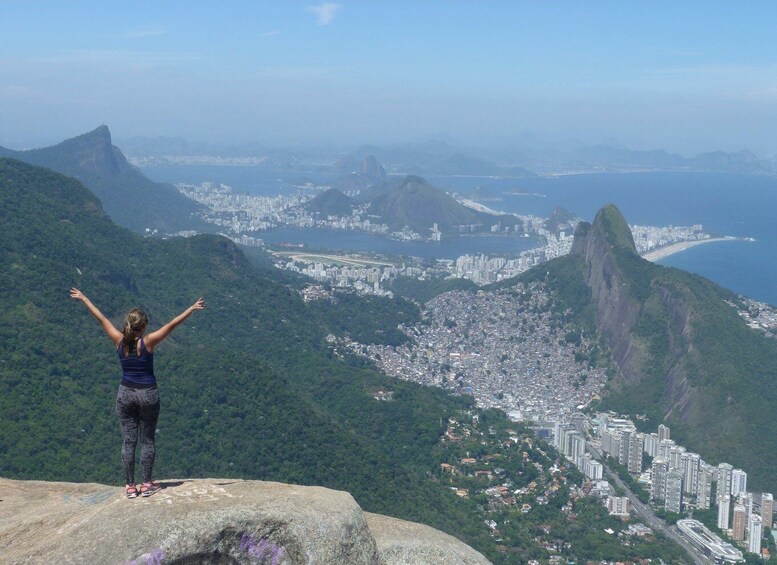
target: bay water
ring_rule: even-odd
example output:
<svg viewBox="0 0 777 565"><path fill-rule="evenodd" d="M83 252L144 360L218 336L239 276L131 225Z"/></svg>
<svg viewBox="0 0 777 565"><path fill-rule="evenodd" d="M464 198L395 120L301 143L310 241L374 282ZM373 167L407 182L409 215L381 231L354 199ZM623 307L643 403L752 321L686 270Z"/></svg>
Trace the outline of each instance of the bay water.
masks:
<svg viewBox="0 0 777 565"><path fill-rule="evenodd" d="M659 263L697 273L750 298L777 305L777 178L764 176L685 172L601 173L522 178L472 177L426 177L436 187L464 195L480 194L480 203L499 211L548 217L558 205L591 222L597 210L607 203L615 203L630 224L665 226L702 224L706 231L714 234L751 238L756 241L727 241L701 245L663 259ZM535 245L530 239L495 236L458 237L442 242L400 242L365 233L284 228L260 235L268 242L305 243L308 248L379 252L390 255L410 255L428 258L451 258L472 253L501 254L517 253ZM157 181L198 183L207 181L222 182L241 192L259 195L289 194L301 183L326 184L335 181L334 177L317 171L277 173L256 167L205 165L178 165L144 168L143 173Z"/></svg>

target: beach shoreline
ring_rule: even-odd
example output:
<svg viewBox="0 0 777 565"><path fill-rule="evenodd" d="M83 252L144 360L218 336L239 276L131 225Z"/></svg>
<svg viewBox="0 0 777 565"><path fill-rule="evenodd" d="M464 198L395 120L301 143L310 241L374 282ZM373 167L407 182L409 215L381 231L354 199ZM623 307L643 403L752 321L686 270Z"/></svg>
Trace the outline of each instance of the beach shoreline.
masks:
<svg viewBox="0 0 777 565"><path fill-rule="evenodd" d="M742 239L730 236L722 237L691 241L679 242L657 249L653 250L642 255L642 258L652 262L655 262L688 249L702 244L727 241L740 241Z"/></svg>

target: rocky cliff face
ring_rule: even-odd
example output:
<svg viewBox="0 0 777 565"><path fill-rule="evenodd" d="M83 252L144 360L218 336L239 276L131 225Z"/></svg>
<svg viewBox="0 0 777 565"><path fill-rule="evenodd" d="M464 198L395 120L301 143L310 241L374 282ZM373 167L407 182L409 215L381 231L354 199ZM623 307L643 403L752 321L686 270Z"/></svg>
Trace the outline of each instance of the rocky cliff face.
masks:
<svg viewBox="0 0 777 565"><path fill-rule="evenodd" d="M374 183L378 183L386 179L386 174L385 169L373 155L367 155L362 162L360 171L362 175Z"/></svg>
<svg viewBox="0 0 777 565"><path fill-rule="evenodd" d="M680 280L662 276L662 269L643 260L638 256L628 224L614 205L607 205L598 212L593 224L581 224L576 233L572 253L583 257L585 283L591 290L597 328L605 338L621 377L614 384L618 387L641 384L647 391L647 381L652 381L653 387L659 389L661 405L660 414L662 418L675 417L684 421L692 414L694 392L687 379L688 367L694 363L697 353L692 346L692 328L691 315Z"/></svg>
<svg viewBox="0 0 777 565"><path fill-rule="evenodd" d="M644 344L635 339L632 332L636 325L641 308L640 303L629 293L629 285L618 263L617 254L637 254L628 224L614 205L608 205L598 212L593 224L581 223L577 228L571 253L584 258L584 280L591 290L598 330L604 335L612 352L613 359L627 381L637 381L647 359L648 353Z"/></svg>
<svg viewBox="0 0 777 565"><path fill-rule="evenodd" d="M488 564L482 555L454 538L429 527L381 516L364 513L348 493L317 487L304 487L270 482L215 479L164 481L162 491L149 498L125 499L122 488L93 484L57 483L0 479L0 545L3 563L46 563L201 564L212 563L372 565L393 564Z"/></svg>

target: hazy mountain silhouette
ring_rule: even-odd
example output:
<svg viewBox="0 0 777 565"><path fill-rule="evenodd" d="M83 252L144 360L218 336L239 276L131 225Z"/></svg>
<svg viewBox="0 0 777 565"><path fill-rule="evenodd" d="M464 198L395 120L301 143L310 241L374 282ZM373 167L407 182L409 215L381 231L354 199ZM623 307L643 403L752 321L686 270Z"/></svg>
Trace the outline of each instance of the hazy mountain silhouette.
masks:
<svg viewBox="0 0 777 565"><path fill-rule="evenodd" d="M112 145L108 127L103 125L92 131L50 147L24 151L15 151L0 147L0 157L9 157L47 168L78 179L97 195L109 216L119 224L138 232L143 232L148 229L169 233L187 229L203 228L204 224L198 218L196 214L202 210L202 206L179 193L173 185L153 182L130 164L119 149Z"/></svg>

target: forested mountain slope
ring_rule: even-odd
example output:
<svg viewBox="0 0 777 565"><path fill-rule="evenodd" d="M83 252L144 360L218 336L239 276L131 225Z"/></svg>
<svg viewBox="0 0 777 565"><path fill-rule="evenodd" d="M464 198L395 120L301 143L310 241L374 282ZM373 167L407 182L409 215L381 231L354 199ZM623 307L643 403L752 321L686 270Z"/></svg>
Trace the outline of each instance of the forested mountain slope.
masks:
<svg viewBox="0 0 777 565"><path fill-rule="evenodd" d="M129 307L138 306L150 313L150 327L158 327L203 294L209 307L186 322L158 350L156 366L162 401L156 472L158 477L230 476L326 486L351 492L364 509L428 523L471 541L486 532L465 502L427 479L432 449L445 429L449 413L468 401L448 397L440 391L390 379L355 360L333 356L324 341L325 333L296 292L273 280L271 271L257 272L231 241L213 235L165 241L143 238L112 224L93 195L78 182L51 171L8 159L0 159L0 341L0 477L116 483L121 479L118 426L113 406L120 373L111 343L82 305L68 298L68 288L78 286L117 324ZM393 390L393 402L375 401L376 390Z"/></svg>
<svg viewBox="0 0 777 565"><path fill-rule="evenodd" d="M112 144L110 131L107 126L101 126L92 131L49 147L25 151L15 151L0 147L0 157L8 157L51 169L78 179L100 198L104 209L115 222L138 232L143 232L147 229L158 230L163 233L171 233L187 229L204 228L205 224L196 216L203 206L181 195L173 185L153 182L130 164L119 149Z"/></svg>
<svg viewBox="0 0 777 565"><path fill-rule="evenodd" d="M615 206L609 205L600 210L592 224L579 224L571 254L534 269L523 277L545 280L560 296L559 308L570 308L580 323L594 325L611 351L616 370L604 405L632 414L648 414L653 430L660 421L671 425L673 437L711 463L726 461L749 472L748 487L770 491L777 489L777 437L773 432L777 427L777 342L748 327L729 303L738 297L708 280L677 269L658 266L638 257L627 223Z"/></svg>

